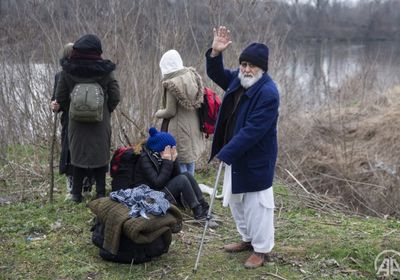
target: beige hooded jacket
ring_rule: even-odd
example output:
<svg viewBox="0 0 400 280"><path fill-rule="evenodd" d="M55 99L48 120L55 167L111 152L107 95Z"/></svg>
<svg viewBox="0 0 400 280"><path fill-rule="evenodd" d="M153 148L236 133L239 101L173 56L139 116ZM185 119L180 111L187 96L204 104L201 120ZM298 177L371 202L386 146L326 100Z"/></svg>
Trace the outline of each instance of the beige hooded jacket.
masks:
<svg viewBox="0 0 400 280"><path fill-rule="evenodd" d="M188 68L184 67L181 59L178 53L174 50L170 50L164 54L160 62L160 67L164 77L162 83L164 91L163 98L163 109L156 111L156 118L169 119L168 132L172 134L176 140L177 144L178 158L180 163L189 163L196 162L205 148L205 136L200 130L200 122L197 110L203 101L203 86L201 77L194 68Z"/></svg>

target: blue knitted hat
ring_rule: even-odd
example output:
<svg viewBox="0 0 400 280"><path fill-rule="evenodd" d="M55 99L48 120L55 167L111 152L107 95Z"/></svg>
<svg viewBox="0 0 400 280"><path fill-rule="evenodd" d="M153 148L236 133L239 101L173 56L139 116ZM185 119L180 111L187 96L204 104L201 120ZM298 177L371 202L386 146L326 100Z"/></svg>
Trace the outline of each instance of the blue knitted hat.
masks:
<svg viewBox="0 0 400 280"><path fill-rule="evenodd" d="M152 126L149 130L150 137L148 138L146 146L149 150L156 152L162 152L165 148L167 145L172 146L170 147L176 146L176 142L174 138L170 133L157 131L157 129L153 127Z"/></svg>
<svg viewBox="0 0 400 280"><path fill-rule="evenodd" d="M239 62L240 64L243 60L244 61L248 62L260 68L266 72L268 71L268 63L269 51L268 47L264 44L260 43L252 43L244 49L239 58Z"/></svg>

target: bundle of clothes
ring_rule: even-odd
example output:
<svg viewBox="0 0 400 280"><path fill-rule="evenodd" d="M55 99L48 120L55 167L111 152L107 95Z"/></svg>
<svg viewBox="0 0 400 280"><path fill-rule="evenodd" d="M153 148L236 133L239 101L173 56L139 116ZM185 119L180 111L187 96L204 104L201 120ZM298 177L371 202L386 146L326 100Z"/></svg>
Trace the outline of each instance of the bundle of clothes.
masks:
<svg viewBox="0 0 400 280"><path fill-rule="evenodd" d="M95 245L100 248L100 256L104 259L117 262L130 263L142 263L167 252L172 239L172 233L179 232L182 226L182 216L178 208L171 204L164 197L164 193L152 190L147 186L143 185L132 189L128 189L112 192L109 197L102 198L91 201L88 205L91 210L96 216L96 222L93 228L92 240Z"/></svg>

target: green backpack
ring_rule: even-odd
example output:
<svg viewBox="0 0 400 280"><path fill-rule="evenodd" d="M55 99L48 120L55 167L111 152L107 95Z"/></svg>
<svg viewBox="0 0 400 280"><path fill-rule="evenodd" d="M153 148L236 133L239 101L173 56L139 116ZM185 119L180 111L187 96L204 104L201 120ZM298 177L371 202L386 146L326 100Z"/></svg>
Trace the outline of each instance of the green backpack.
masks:
<svg viewBox="0 0 400 280"><path fill-rule="evenodd" d="M101 122L103 118L104 93L102 87L98 83L95 82L91 83L77 83L74 87L71 94L71 99L69 111L69 118L76 121L83 122Z"/></svg>

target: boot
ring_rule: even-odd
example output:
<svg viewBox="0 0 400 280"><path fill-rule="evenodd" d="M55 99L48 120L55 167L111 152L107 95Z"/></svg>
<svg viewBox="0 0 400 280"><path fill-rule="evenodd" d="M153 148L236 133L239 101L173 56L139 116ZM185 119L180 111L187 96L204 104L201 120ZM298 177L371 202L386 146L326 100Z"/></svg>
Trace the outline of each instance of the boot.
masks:
<svg viewBox="0 0 400 280"><path fill-rule="evenodd" d="M244 265L246 269L247 268L251 269L253 268L257 268L264 265L265 259L265 255L266 254L262 253L253 252L251 256L247 259Z"/></svg>
<svg viewBox="0 0 400 280"><path fill-rule="evenodd" d="M228 244L223 246L223 247L226 252L233 253L240 252L244 251L253 250L253 248L251 244L251 242L246 242L240 241L242 242Z"/></svg>
<svg viewBox="0 0 400 280"><path fill-rule="evenodd" d="M199 205L197 206L193 208L192 207L193 216L194 214L194 219L199 220L206 218L207 214L206 212L205 214L201 205Z"/></svg>
<svg viewBox="0 0 400 280"><path fill-rule="evenodd" d="M201 206L202 206L203 210L203 212L206 216L208 214L209 208L209 204L203 199L199 201Z"/></svg>

